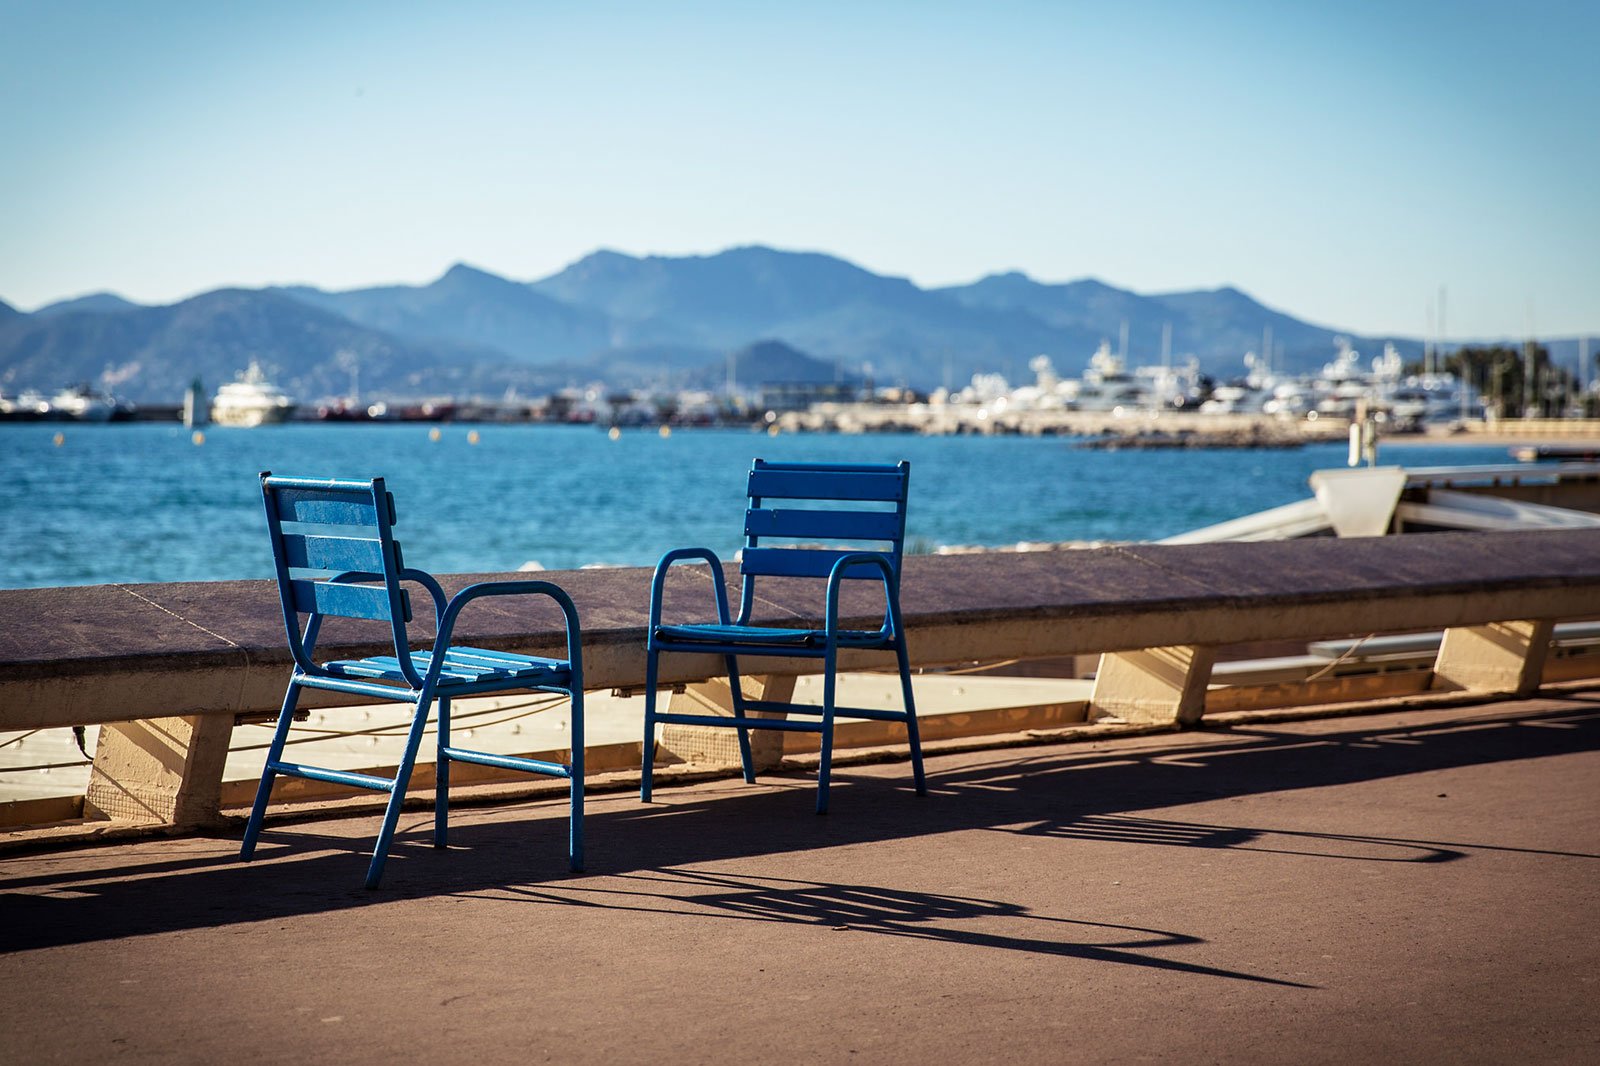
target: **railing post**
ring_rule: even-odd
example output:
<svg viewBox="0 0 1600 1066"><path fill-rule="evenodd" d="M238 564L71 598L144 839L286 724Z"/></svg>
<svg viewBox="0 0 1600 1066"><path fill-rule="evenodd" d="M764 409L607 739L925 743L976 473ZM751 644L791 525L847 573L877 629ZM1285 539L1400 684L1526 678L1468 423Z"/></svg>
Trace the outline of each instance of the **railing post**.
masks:
<svg viewBox="0 0 1600 1066"><path fill-rule="evenodd" d="M219 820L221 782L233 726L231 714L150 719L106 725L101 728L85 798L85 814L114 820L191 827L213 824Z"/></svg>
<svg viewBox="0 0 1600 1066"><path fill-rule="evenodd" d="M1501 622L1480 626L1452 628L1446 631L1436 659L1433 689L1528 696L1539 688L1553 633L1554 621L1546 619Z"/></svg>
<svg viewBox="0 0 1600 1066"><path fill-rule="evenodd" d="M1198 646L1168 646L1103 654L1100 659L1089 709L1089 720L1111 717L1134 723L1190 725L1197 723L1203 715L1205 696L1215 656L1214 648Z"/></svg>
<svg viewBox="0 0 1600 1066"><path fill-rule="evenodd" d="M721 765L739 765L740 759L736 730L718 727L667 724L662 727L660 749L683 761ZM687 686L683 692L674 692L668 708L673 713L732 715L732 693L727 678L720 678ZM746 699L787 702L792 700L796 679L793 675L741 675L741 691ZM754 767L757 771L773 769L782 759L784 735L780 730L749 730ZM751 717L786 718L785 714L777 712L751 712Z"/></svg>

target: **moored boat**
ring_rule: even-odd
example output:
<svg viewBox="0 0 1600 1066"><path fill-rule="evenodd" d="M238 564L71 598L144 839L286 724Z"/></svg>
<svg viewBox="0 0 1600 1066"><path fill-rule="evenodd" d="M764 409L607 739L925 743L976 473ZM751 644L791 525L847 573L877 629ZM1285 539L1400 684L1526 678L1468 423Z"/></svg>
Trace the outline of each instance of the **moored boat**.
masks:
<svg viewBox="0 0 1600 1066"><path fill-rule="evenodd" d="M268 380L256 361L252 359L247 370L236 381L222 385L213 400L211 411L212 421L221 426L248 427L285 422L293 415L297 404L283 390Z"/></svg>

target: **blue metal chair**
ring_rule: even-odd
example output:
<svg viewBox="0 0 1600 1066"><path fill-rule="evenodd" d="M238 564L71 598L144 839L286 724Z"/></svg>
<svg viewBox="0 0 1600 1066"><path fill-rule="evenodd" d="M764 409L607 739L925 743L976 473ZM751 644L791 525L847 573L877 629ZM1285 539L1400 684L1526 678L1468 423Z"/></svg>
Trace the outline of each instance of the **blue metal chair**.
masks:
<svg viewBox="0 0 1600 1066"><path fill-rule="evenodd" d="M899 600L899 584L906 518L909 462L888 466L771 463L756 459L749 474L744 548L740 559L741 599L738 616L731 619L722 562L707 548L671 550L659 561L653 578L648 635L641 801L651 802L655 725L665 723L736 728L745 781L755 782L749 729L808 731L821 733L817 813L827 811L834 724L837 717L904 722L908 733L916 792L925 795L923 764ZM725 655L732 696L733 716L656 712L659 657L664 651ZM822 659L824 680L822 706L746 699L741 690L737 658L744 655ZM903 711L836 706L837 655L840 649L890 649L896 654L903 695ZM758 577L826 579L822 629L781 628L751 624ZM664 582L673 563L694 558L709 563L719 619L715 624L662 624ZM880 581L885 603L882 626L872 630L841 629L839 622L841 582L855 578ZM752 712L787 712L787 719L750 717ZM803 543L780 547L764 543L772 538ZM796 501L792 506L774 507L770 501ZM866 551L861 543L881 546Z"/></svg>
<svg viewBox="0 0 1600 1066"><path fill-rule="evenodd" d="M367 481L276 477L263 472L261 485L293 670L241 848L241 860L252 858L275 777L284 774L390 793L366 880L368 889L378 886L432 704L439 705L434 846L447 845L449 766L453 760L570 779L569 862L574 873L583 867L583 688L580 627L574 604L562 589L546 581L515 581L472 584L447 602L440 584L429 574L405 567L391 529L396 521L393 498L380 478ZM300 692L308 687L415 705L404 753L394 779L287 762L282 755ZM565 693L571 697L571 762L562 764L464 749L450 743L450 703L454 698L506 690L530 690ZM458 615L467 604L482 597L540 594L554 599L566 619L567 659L551 659L450 645ZM388 623L395 654L317 663L313 657L322 620L330 615ZM406 625L412 618L410 592L402 583L418 584L431 596L437 634L430 652L410 652ZM309 615L302 632L299 617Z"/></svg>

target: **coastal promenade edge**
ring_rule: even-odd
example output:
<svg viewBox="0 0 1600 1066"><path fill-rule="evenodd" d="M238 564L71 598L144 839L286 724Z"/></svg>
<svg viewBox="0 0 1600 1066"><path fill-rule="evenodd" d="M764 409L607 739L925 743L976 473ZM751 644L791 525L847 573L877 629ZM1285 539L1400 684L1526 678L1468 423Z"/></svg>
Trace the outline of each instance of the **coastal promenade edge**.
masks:
<svg viewBox="0 0 1600 1066"><path fill-rule="evenodd" d="M1554 623L1600 615L1600 536L1589 530L1171 546L1129 545L1079 551L907 558L902 597L913 662L919 667L1088 654L1101 655L1089 718L1175 727L1198 722L1218 647L1254 641L1323 639L1436 628L1447 633L1425 687L1437 691L1526 694L1539 686ZM128 803L112 817L201 825L217 818L221 765L235 718L275 712L290 668L275 594L269 581L0 590L0 718L0 729L22 729L105 723L115 738L95 768ZM573 596L583 622L586 671L593 689L635 689L643 683L648 570L634 568L548 573ZM538 603L501 602L464 616L459 640L538 655L562 641L560 616ZM684 567L668 589L667 616L704 617L711 601L705 568ZM694 688L720 673L721 660L711 656L673 656L661 683ZM381 650L370 634L329 624L323 648L353 657ZM844 613L867 622L882 609L870 589L851 589ZM757 621L813 625L806 615L764 599ZM774 660L751 670L773 678L797 670L793 660ZM447 577L451 591L483 575Z"/></svg>

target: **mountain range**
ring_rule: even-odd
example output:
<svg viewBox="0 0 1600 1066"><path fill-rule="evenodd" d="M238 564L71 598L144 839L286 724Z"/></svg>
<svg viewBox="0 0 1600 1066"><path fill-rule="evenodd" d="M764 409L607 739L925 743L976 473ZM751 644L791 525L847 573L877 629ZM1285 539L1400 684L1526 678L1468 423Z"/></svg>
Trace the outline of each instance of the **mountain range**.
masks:
<svg viewBox="0 0 1600 1066"><path fill-rule="evenodd" d="M1362 336L1314 325L1266 307L1234 288L1143 296L1090 279L1049 285L1015 272L990 275L969 285L924 289L903 278L878 275L836 257L751 246L706 256L640 257L599 250L549 277L522 283L459 263L430 284L332 291L306 286L216 290L165 306L140 306L108 292L81 297L22 313L0 301L0 388L52 390L73 381L97 382L130 399L174 403L197 375L211 389L256 359L278 383L303 400L345 394L358 381L363 394L391 397L498 395L514 388L527 395L601 380L614 387L678 386L725 379L730 355L741 385L771 380L864 378L922 388L963 385L976 372L1000 372L1017 383L1034 354L1048 353L1062 374L1077 374L1103 340L1120 346L1125 327L1130 364L1158 362L1166 332L1174 363L1196 358L1202 370L1220 380L1241 375L1245 351L1260 350L1269 327L1276 364L1292 371L1314 370L1331 357L1341 332L1366 353L1392 341L1407 358L1420 358L1419 339Z"/></svg>

